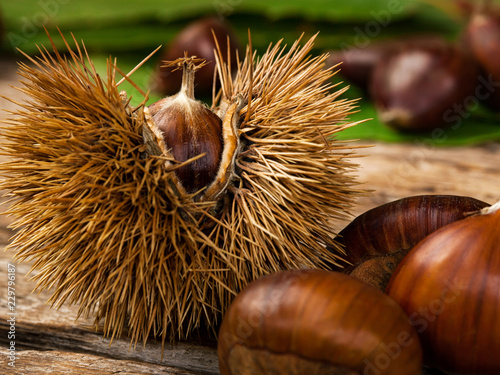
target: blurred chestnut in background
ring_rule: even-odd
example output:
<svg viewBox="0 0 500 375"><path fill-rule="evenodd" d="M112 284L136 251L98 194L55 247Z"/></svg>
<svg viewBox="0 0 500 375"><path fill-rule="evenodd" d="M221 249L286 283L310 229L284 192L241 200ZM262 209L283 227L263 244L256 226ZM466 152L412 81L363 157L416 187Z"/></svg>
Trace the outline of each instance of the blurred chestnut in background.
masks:
<svg viewBox="0 0 500 375"><path fill-rule="evenodd" d="M252 282L236 297L226 313L221 326L218 339L218 353L221 375L244 375L281 374L285 375L368 374L420 375L422 370L422 352L417 335L408 318L396 302L377 289L345 274L320 270L295 270L276 273Z"/></svg>
<svg viewBox="0 0 500 375"><path fill-rule="evenodd" d="M338 244L342 245L346 253L345 264L340 261L344 267L343 271L384 291L393 272L401 261L415 245L431 233L440 228L455 221L465 219L467 215L488 206L485 202L470 197L450 195L420 195L399 199L379 206L367 211L356 218L341 231L335 239Z"/></svg>
<svg viewBox="0 0 500 375"><path fill-rule="evenodd" d="M480 214L452 223L432 233L411 250L395 271L387 287L386 293L396 300L405 311L420 336L424 353L425 362L447 373L459 374L500 375L500 283L500 203Z"/></svg>
<svg viewBox="0 0 500 375"><path fill-rule="evenodd" d="M374 69L370 90L375 105L381 121L394 128L409 131L421 131L447 125L445 120L447 111L452 111L457 105L462 106L468 96L473 95L477 84L478 68L475 62L460 49L444 41L432 40L425 43L415 43L408 45L408 48L399 49L380 61Z"/></svg>
<svg viewBox="0 0 500 375"><path fill-rule="evenodd" d="M483 70L485 74L485 81L495 82L489 87L494 89L484 101L488 105L495 110L500 110L500 11L484 4L479 4L470 18L464 33L463 40L468 50Z"/></svg>
<svg viewBox="0 0 500 375"><path fill-rule="evenodd" d="M226 62L227 62L228 38L232 66L236 67L236 52L239 47L239 41L229 25L217 17L213 16L194 21L181 30L177 36L169 43L163 53L154 79L153 86L154 91L166 95L172 95L176 93L181 85L182 79L182 70L171 71L175 68L162 66L162 61L172 61L184 56L185 51L190 56L195 56L206 60L208 64L196 72L196 78L195 95L198 97L204 97L208 98L212 96L214 79L215 57L214 50L216 46L214 35L218 43Z"/></svg>
<svg viewBox="0 0 500 375"><path fill-rule="evenodd" d="M371 79L375 66L389 54L416 43L425 43L428 41L438 40L442 37L432 34L420 34L418 35L405 36L399 39L391 39L380 41L374 41L363 47L352 47L339 50L335 50L329 51L329 56L326 61L327 67L338 65L340 75L364 90L368 90Z"/></svg>
<svg viewBox="0 0 500 375"><path fill-rule="evenodd" d="M340 75L361 88L367 90L374 67L385 55L394 49L395 43L391 41L386 43L372 43L365 47L361 48L352 48L341 50L334 50L329 52L329 56L326 61L327 67L330 67L338 65L339 73Z"/></svg>

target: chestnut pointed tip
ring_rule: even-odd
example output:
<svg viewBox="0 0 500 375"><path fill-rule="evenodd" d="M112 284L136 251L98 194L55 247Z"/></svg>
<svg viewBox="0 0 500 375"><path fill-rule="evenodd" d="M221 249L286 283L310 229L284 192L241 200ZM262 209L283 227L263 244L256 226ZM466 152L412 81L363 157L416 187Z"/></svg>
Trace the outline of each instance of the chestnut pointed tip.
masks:
<svg viewBox="0 0 500 375"><path fill-rule="evenodd" d="M500 214L500 199L499 201L492 205L488 207L481 209L479 213L482 215L488 215L490 214L495 215Z"/></svg>
<svg viewBox="0 0 500 375"><path fill-rule="evenodd" d="M390 109L382 110L378 111L378 117L383 123L392 127L404 128L408 128L411 123L412 118L412 114L407 110L403 108L392 108Z"/></svg>
<svg viewBox="0 0 500 375"><path fill-rule="evenodd" d="M184 27L164 48L161 60L174 60L182 56L187 51L189 55L193 55L206 60L207 64L197 72L197 83L195 89L195 95L200 96L209 97L212 93L214 86L215 57L214 52L216 48L215 37L222 51L231 50L230 56L223 55L223 60L227 63L229 58L231 66L236 67L236 57L240 48L240 42L237 35L234 31L229 23L216 16L207 16L193 21ZM178 71L173 72L171 68L162 66L160 62L157 66L155 74L152 81L152 86L155 91L164 95L172 95L177 92L182 79L182 72ZM215 87L219 87L217 82Z"/></svg>

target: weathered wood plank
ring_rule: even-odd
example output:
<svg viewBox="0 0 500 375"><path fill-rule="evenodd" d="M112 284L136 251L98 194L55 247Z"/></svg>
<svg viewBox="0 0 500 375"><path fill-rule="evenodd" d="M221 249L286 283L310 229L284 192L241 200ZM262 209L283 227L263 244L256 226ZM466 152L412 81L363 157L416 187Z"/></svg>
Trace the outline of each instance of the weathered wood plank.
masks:
<svg viewBox="0 0 500 375"><path fill-rule="evenodd" d="M364 183L364 188L374 190L371 196L361 198L355 210L356 215L368 209L387 202L407 196L425 194L449 194L470 196L491 203L500 199L499 179L500 175L500 143L493 143L481 146L444 148L430 145L424 146L418 143L410 144L391 144L377 143L372 147L360 149L358 153L367 156L357 160L360 166L358 174L360 181Z"/></svg>
<svg viewBox="0 0 500 375"><path fill-rule="evenodd" d="M110 375L114 374L131 375L198 375L193 372L190 372L166 366L149 364L128 360L107 358L101 355L95 355L87 353L81 353L67 352L55 350L44 351L36 350L23 350L18 352L18 356L15 369L11 369L0 364L0 370L3 375L15 370L15 374L40 375L49 373L61 375L66 374L91 375ZM38 363L44 366L33 366Z"/></svg>
<svg viewBox="0 0 500 375"><path fill-rule="evenodd" d="M16 265L15 292L16 290L15 322L16 348L38 350L43 352L52 350L79 353L87 353L93 356L105 356L116 360L137 361L156 366L162 365L177 369L185 369L185 373L202 374L218 374L218 366L215 343L206 341L198 343L181 342L174 345L166 345L162 356L161 342L150 340L145 346L139 345L134 349L130 347L130 340L126 337L114 339L110 346L110 340L103 337L101 332L94 332L91 325L91 320L82 319L76 320L77 314L77 307L64 305L58 310L52 309L45 303L50 296L50 292L31 293L34 285L25 275L29 270L29 264L16 264L4 253L0 263L0 344L2 348L8 348L9 341L7 335L10 325L7 320L11 318L7 305L7 263ZM35 361L33 365L41 365ZM3 360L0 365L2 371Z"/></svg>

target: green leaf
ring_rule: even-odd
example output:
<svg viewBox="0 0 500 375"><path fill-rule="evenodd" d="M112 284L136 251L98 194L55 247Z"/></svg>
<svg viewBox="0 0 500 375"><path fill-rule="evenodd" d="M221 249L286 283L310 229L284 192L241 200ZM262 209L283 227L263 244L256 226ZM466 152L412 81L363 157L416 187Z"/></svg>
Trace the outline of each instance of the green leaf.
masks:
<svg viewBox="0 0 500 375"><path fill-rule="evenodd" d="M355 0L334 3L324 0L295 1L287 0L254 0L250 1L234 0L195 0L173 1L147 0L140 1L103 0L70 1L66 0L41 0L37 1L11 1L2 3L2 13L7 32L6 48L19 48L28 53L36 53L36 44L46 43L45 26L53 36L58 28L64 32L72 32L79 38L84 39L89 50L127 51L165 44L183 27L192 20L202 15L213 14L227 18L235 27L244 41L248 29L250 29L257 44L275 41L293 32L293 41L304 31L308 31L312 34L320 30L314 22L327 22L331 25L344 25L354 22L361 22L373 27L383 29L387 24L414 14L417 7L415 0ZM325 26L321 33L332 34ZM353 32L353 27L349 26L347 32ZM330 28L335 32L335 27Z"/></svg>
<svg viewBox="0 0 500 375"><path fill-rule="evenodd" d="M368 120L358 125L349 128L339 133L338 139L347 140L354 139L389 142L422 143L434 146L462 146L473 145L500 139L500 124L498 116L481 107L470 113L465 117L455 116L454 121L430 131L427 131L416 134L393 129L382 123L379 119L375 108L372 103L363 100L359 105L360 111L350 116L350 122Z"/></svg>
<svg viewBox="0 0 500 375"><path fill-rule="evenodd" d="M417 0L351 0L347 2L335 2L324 0L245 0L188 0L180 1L148 0L142 1L102 0L71 1L67 0L41 0L37 1L12 1L4 2L1 9L6 31L3 50L11 50L17 47L30 54L37 54L37 45L43 45L51 49L44 27L48 29L57 47L64 51L64 45L57 29L61 30L67 39L71 39L70 31L78 41L83 40L98 70L105 75L106 57L118 56L117 65L125 72L129 71L159 45L167 45L186 24L205 14L215 14L225 18L232 25L243 44L247 42L247 30L251 29L252 43L258 54L262 54L270 43L275 43L282 38L289 46L304 32L304 40L320 31L315 46L315 53L351 46L359 46L379 39L392 38L424 31L438 33L450 39L456 38L460 33L462 24L437 8ZM436 145L467 145L500 139L499 117L482 108L446 128L423 134L409 134L391 129L379 121L373 104L366 98L359 102L360 111L352 116L353 121L371 118L373 119L343 131L338 137L345 139L364 139L391 142L430 142ZM160 55L156 55L131 76L135 82L147 92ZM138 105L144 98L129 83L125 82L119 87L133 96L132 105ZM353 86L348 92L349 97L357 98L365 95ZM159 99L159 94L151 93L149 103Z"/></svg>

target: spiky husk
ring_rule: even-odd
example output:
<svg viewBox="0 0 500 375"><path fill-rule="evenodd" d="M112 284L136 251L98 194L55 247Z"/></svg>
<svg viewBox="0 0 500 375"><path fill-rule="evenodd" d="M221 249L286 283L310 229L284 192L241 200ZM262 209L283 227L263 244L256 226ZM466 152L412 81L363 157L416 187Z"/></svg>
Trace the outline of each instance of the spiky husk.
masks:
<svg viewBox="0 0 500 375"><path fill-rule="evenodd" d="M341 142L335 139L335 133L355 124L346 122L346 116L354 110L355 102L338 98L348 87L335 91L332 83L333 69L325 69L326 55L310 57L315 37L300 47L300 39L288 50L279 42L274 46L270 46L260 59L256 59L249 46L244 62L239 63L236 77L231 77L231 67L224 64L219 50L217 65L223 92L213 101L223 106L238 96L246 98L248 104L241 109L240 140L243 146L236 159L235 181L229 191L232 198L229 209L222 215L225 248L232 256L228 258L234 265L240 286L260 274L291 268L325 266L319 259L335 262L324 249L325 244L332 243L332 222L347 219L355 199L364 192L355 187L356 181L351 173L357 166L348 160L355 154L352 142Z"/></svg>
<svg viewBox="0 0 500 375"><path fill-rule="evenodd" d="M133 342L145 341L150 334L166 339L187 338L200 323L213 328L235 294L254 278L282 269L325 266L323 262L334 262L336 255L324 250L334 235L330 221L345 217L360 191L354 188L355 180L349 173L355 166L346 160L353 154L351 145L335 141L334 134L346 127L345 117L353 108L353 102L336 100L342 91L331 93L332 71L323 69L325 57L308 58L313 43L312 39L301 48L297 42L287 54L279 44L268 50L258 62L249 50L234 80L230 76L231 68L219 65L223 90L221 104L238 96L247 102L241 112L240 132L241 144L231 182L218 202L199 202L173 188L177 163L168 154L162 157L146 155L142 136L145 114L143 105L132 109L119 93L115 77L118 69L110 59L106 80L97 74L85 50L76 44L76 53L67 45L69 56L64 58L54 47L54 55L43 49L38 58L30 58L30 65L21 64L20 74L24 79L21 90L30 97L3 127L4 145L2 153L11 159L0 167L4 179L1 185L13 199L8 212L16 218L14 225L17 232L10 245L19 260L32 260L38 290L54 288L50 302L56 307L66 302L79 304L79 315L94 316L96 326L103 324L104 334L113 337L128 329Z"/></svg>

